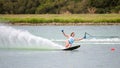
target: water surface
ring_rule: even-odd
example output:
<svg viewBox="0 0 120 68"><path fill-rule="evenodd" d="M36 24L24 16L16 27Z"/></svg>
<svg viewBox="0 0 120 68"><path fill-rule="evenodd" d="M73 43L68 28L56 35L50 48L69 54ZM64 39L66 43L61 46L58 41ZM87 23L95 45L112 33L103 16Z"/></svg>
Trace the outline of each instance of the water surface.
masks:
<svg viewBox="0 0 120 68"><path fill-rule="evenodd" d="M64 41L66 38L62 35L61 30L64 29L64 31L68 34L70 34L73 30L76 34L76 37L83 37L85 32L86 32L95 37L92 37L88 36L87 39L77 42L74 43L74 45L76 45L80 44L82 46L78 49L73 51L69 51L51 50L53 51L48 50L44 50L44 51L40 49L40 50L31 49L27 50L26 49L22 50L12 49L0 49L0 68L118 68L120 67L119 62L120 64L120 56L119 58L120 52L120 37L119 39L120 33L120 26L11 26L16 30L28 31L33 36L38 37L42 37L43 39L47 39L52 42L57 44L60 46L64 46ZM42 46L41 42L40 45L37 44L29 46L27 45L23 45L27 43L22 43L24 44L20 46L24 48L24 46L30 48L34 47L38 48ZM3 47L7 48L11 47L12 48L16 47L16 45L6 45L5 47L3 42L1 42L0 46ZM48 44L46 49L48 49L48 46L50 47L55 47L51 44L50 46ZM35 43L37 42L33 42L30 44ZM8 43L8 41L5 42ZM45 43L44 40L43 43ZM95 38L98 37L100 38Z"/></svg>

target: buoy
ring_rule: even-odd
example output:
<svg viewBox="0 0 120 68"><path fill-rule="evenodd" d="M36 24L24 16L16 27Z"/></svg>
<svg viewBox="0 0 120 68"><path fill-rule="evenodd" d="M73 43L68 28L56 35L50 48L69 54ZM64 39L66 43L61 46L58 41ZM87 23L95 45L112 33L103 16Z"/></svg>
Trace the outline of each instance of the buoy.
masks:
<svg viewBox="0 0 120 68"><path fill-rule="evenodd" d="M115 48L111 48L111 51L115 51Z"/></svg>

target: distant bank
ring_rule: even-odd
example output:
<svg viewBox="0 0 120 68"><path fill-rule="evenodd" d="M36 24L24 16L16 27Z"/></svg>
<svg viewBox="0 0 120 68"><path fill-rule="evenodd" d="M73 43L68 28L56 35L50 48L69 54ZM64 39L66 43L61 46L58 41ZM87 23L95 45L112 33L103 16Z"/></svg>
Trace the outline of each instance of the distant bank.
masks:
<svg viewBox="0 0 120 68"><path fill-rule="evenodd" d="M15 15L7 14L9 15L5 14L6 15L2 14L4 15L0 15L0 21L3 21L1 22L5 21L9 24L14 25L120 25L120 15L118 14L13 14Z"/></svg>

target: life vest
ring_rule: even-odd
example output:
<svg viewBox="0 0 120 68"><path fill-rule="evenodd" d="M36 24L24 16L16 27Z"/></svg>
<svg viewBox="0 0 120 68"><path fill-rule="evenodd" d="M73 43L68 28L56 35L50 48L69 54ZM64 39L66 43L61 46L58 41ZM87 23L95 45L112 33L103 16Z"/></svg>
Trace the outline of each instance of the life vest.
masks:
<svg viewBox="0 0 120 68"><path fill-rule="evenodd" d="M71 36L68 40L70 44L73 44L74 42L74 38L72 37Z"/></svg>

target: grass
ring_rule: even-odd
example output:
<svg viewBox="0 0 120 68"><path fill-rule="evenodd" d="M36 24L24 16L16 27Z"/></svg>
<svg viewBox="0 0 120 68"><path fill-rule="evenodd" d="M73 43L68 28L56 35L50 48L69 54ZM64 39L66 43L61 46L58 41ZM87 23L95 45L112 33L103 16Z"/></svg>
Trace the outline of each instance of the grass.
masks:
<svg viewBox="0 0 120 68"><path fill-rule="evenodd" d="M118 14L19 14L13 15L7 14L9 15L4 14L6 15L2 14L4 15L0 15L0 20L3 21L8 21L10 23L15 23L13 24L18 23L33 23L31 24L38 23L94 23L92 24L101 23L120 23L120 15Z"/></svg>

